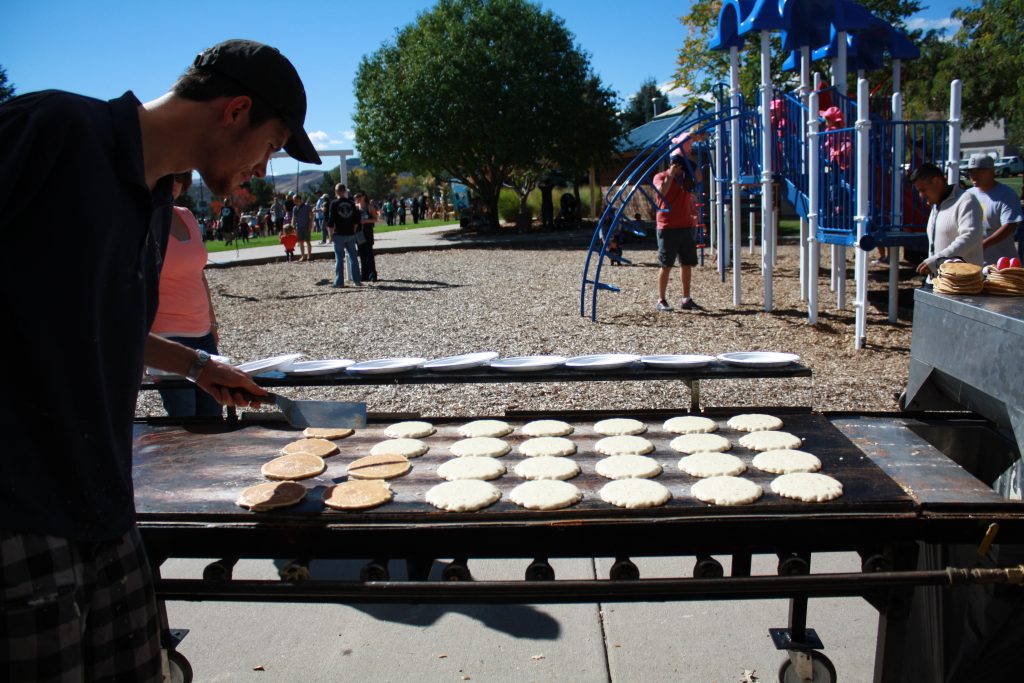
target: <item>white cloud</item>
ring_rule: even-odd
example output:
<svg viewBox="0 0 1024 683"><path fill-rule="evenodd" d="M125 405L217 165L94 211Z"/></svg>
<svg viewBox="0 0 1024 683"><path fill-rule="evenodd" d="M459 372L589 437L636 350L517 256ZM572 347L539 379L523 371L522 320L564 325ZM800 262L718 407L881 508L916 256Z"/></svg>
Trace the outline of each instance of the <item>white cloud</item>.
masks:
<svg viewBox="0 0 1024 683"><path fill-rule="evenodd" d="M316 149L320 150L327 149L332 142L328 133L324 131L313 131L308 133L308 137Z"/></svg>
<svg viewBox="0 0 1024 683"><path fill-rule="evenodd" d="M355 137L354 131L350 130L342 131L342 136L344 140L349 141L354 141Z"/></svg>
<svg viewBox="0 0 1024 683"><path fill-rule="evenodd" d="M690 91L683 86L674 87L674 81L669 81L658 85L658 89L669 99L670 104L676 106L689 97Z"/></svg>
<svg viewBox="0 0 1024 683"><path fill-rule="evenodd" d="M950 17L942 18L930 18L918 16L909 19L906 23L908 28L912 30L924 30L922 31L936 30L947 35L954 33L962 26L961 20Z"/></svg>

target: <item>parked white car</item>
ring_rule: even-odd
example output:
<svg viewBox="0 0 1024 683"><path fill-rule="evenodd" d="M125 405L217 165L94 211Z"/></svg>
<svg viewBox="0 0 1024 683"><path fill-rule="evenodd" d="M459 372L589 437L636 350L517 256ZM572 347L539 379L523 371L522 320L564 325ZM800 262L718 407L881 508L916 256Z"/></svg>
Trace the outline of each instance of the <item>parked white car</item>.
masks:
<svg viewBox="0 0 1024 683"><path fill-rule="evenodd" d="M1019 175L1024 173L1024 160L1019 156L1004 156L995 161L995 171L998 176L1005 177L1013 175Z"/></svg>

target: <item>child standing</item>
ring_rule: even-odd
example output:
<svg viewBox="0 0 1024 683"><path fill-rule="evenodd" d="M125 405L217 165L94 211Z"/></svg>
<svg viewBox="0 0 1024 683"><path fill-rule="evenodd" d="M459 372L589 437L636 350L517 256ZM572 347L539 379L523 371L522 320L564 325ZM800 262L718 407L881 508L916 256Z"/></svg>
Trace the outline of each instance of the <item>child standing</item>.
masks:
<svg viewBox="0 0 1024 683"><path fill-rule="evenodd" d="M279 238L280 241L284 247L286 254L287 261L292 262L294 259L294 250L298 241L298 237L295 229L290 223L286 223L282 233Z"/></svg>

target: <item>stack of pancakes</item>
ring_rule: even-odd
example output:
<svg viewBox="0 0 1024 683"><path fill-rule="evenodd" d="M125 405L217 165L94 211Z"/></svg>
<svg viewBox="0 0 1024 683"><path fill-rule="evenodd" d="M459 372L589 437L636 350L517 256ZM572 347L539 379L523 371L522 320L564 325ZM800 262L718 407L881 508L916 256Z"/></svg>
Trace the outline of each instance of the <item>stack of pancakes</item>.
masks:
<svg viewBox="0 0 1024 683"><path fill-rule="evenodd" d="M1024 296L1024 268L1005 268L1002 270L991 270L988 275L984 285L984 294L1011 296Z"/></svg>
<svg viewBox="0 0 1024 683"><path fill-rule="evenodd" d="M984 285L981 266L962 262L945 262L939 268L939 275L933 282L935 292L944 294L965 295L982 293Z"/></svg>

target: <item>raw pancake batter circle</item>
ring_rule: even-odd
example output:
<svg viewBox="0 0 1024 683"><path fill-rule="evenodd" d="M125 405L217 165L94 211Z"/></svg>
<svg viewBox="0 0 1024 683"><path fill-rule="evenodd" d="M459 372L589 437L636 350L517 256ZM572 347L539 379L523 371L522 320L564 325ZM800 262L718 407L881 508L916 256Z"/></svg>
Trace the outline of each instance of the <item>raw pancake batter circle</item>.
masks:
<svg viewBox="0 0 1024 683"><path fill-rule="evenodd" d="M525 508L535 510L552 510L564 508L574 504L582 498L582 494L577 487L565 481L551 480L539 480L526 482L515 487L509 494L509 500Z"/></svg>
<svg viewBox="0 0 1024 683"><path fill-rule="evenodd" d="M636 509L655 507L663 505L672 497L668 488L657 482L647 479L623 479L610 482L604 485L600 491L600 498L606 502L623 508Z"/></svg>
<svg viewBox="0 0 1024 683"><path fill-rule="evenodd" d="M438 484L427 491L425 495L426 502L442 510L460 512L475 511L490 506L501 498L500 490L488 482L477 480L459 480Z"/></svg>

